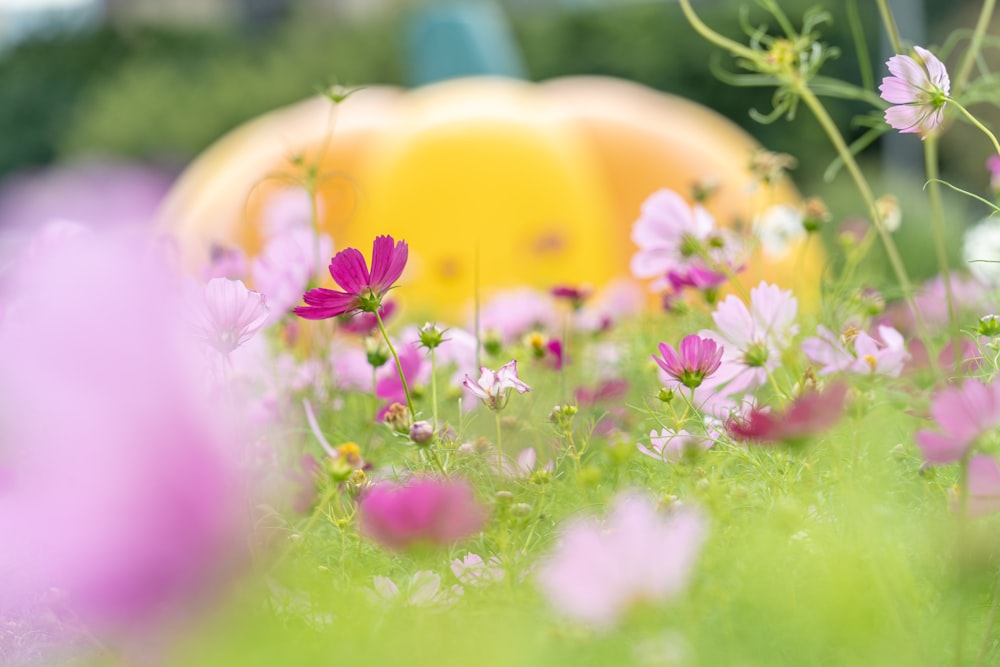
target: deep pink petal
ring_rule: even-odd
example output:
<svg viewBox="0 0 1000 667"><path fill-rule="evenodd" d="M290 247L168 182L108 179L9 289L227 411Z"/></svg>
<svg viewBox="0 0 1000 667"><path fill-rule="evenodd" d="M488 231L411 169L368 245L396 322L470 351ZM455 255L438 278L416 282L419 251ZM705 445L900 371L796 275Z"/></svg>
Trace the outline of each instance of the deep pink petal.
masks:
<svg viewBox="0 0 1000 667"><path fill-rule="evenodd" d="M935 432L926 430L921 430L916 433L915 439L923 454L924 458L927 462L935 465L952 463L960 460L965 453L969 442Z"/></svg>
<svg viewBox="0 0 1000 667"><path fill-rule="evenodd" d="M357 307L357 300L355 296L341 292L324 288L316 288L304 293L303 298L307 305L298 307L294 309L295 314L305 319L317 320L336 317Z"/></svg>
<svg viewBox="0 0 1000 667"><path fill-rule="evenodd" d="M390 235L377 236L373 243L372 262L369 283L372 289L378 294L384 294L400 277L405 267L408 257L408 246L405 241L400 241L394 245L394 240Z"/></svg>
<svg viewBox="0 0 1000 667"><path fill-rule="evenodd" d="M333 257L329 266L330 275L345 291L351 294L360 294L368 288L370 280L370 275L363 255L356 248L348 248L339 252Z"/></svg>

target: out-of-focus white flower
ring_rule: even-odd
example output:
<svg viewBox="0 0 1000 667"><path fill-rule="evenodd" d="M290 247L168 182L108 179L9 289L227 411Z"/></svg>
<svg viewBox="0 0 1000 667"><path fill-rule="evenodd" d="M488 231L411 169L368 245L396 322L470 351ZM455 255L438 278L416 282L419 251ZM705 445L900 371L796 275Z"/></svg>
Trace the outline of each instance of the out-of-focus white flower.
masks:
<svg viewBox="0 0 1000 667"><path fill-rule="evenodd" d="M963 246L963 258L969 265L970 272L988 284L995 286L1000 284L1000 219L991 217L983 220L965 232Z"/></svg>
<svg viewBox="0 0 1000 667"><path fill-rule="evenodd" d="M754 225L754 231L759 239L766 254L770 257L775 258L784 256L788 251L791 245L801 240L805 235L802 212L798 208L785 204L779 204L769 208L756 218Z"/></svg>

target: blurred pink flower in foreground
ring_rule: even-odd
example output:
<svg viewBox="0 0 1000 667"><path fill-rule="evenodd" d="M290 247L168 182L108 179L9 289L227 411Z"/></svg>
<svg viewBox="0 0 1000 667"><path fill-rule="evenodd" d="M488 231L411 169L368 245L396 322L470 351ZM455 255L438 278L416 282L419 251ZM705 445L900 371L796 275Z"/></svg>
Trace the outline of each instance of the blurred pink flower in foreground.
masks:
<svg viewBox="0 0 1000 667"><path fill-rule="evenodd" d="M975 440L1000 425L1000 383L985 384L979 380L970 379L961 387L949 387L935 394L932 399L931 415L941 431L921 430L916 433L915 437L926 461L934 465L956 462L964 457Z"/></svg>
<svg viewBox="0 0 1000 667"><path fill-rule="evenodd" d="M209 592L239 543L239 512L243 489L236 472L236 452L215 415L221 413L198 392L197 346L183 328L190 315L181 311L180 279L168 273L145 239L91 234L52 247L17 269L7 287L9 313L0 325L0 502L0 617L25 615L41 597L57 589L76 626L107 641L136 639L136 631L182 612Z"/></svg>
<svg viewBox="0 0 1000 667"><path fill-rule="evenodd" d="M943 109L948 100L950 89L950 79L943 63L931 52L919 46L913 46L916 56L896 54L886 62L891 76L883 78L880 88L881 97L892 105L885 112L885 120L892 127L903 133L918 133L922 140L941 123L943 118Z"/></svg>
<svg viewBox="0 0 1000 667"><path fill-rule="evenodd" d="M607 628L616 624L635 605L642 602L660 603L678 595L686 585L706 537L707 531L705 518L695 510L683 508L666 515L658 513L655 504L648 497L625 492L614 500L610 515L603 524L591 518L574 520L565 527L553 552L538 567L537 580L542 592L557 611L569 618L597 628Z"/></svg>
<svg viewBox="0 0 1000 667"><path fill-rule="evenodd" d="M359 312L376 312L386 294L402 274L408 260L408 244L404 241L395 242L391 236L384 235L374 238L370 270L361 252L354 248L348 248L336 254L332 259L329 266L330 275L344 291L316 288L305 293L303 298L307 305L296 307L293 312L306 319L325 319L348 313Z"/></svg>
<svg viewBox="0 0 1000 667"><path fill-rule="evenodd" d="M479 531L485 522L486 512L476 500L471 486L464 481L446 480L425 477L410 479L400 483L382 482L365 491L359 502L359 526L362 534L392 549L400 550L421 542L442 545L450 545Z"/></svg>
<svg viewBox="0 0 1000 667"><path fill-rule="evenodd" d="M968 477L967 481L969 496L968 514L972 517L983 516L1000 510L1000 468L995 457L984 455L971 456L968 467Z"/></svg>
<svg viewBox="0 0 1000 667"><path fill-rule="evenodd" d="M797 440L821 433L834 426L843 413L847 391L847 385L843 383L836 383L824 390L807 392L797 398L781 413L766 412L759 409L753 409L743 418L733 418L725 425L730 435L738 440L762 443L772 443Z"/></svg>

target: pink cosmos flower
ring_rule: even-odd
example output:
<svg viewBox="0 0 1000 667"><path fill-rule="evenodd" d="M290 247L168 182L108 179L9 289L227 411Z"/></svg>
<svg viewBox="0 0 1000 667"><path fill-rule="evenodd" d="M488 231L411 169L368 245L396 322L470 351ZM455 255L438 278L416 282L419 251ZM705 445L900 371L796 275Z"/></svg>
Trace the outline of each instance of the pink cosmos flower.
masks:
<svg viewBox="0 0 1000 667"><path fill-rule="evenodd" d="M664 427L657 436L655 429L650 432L650 448L640 443L636 446L641 453L655 459L672 463L679 463L688 451L708 450L715 444L711 439L694 435L684 430L673 431Z"/></svg>
<svg viewBox="0 0 1000 667"><path fill-rule="evenodd" d="M749 307L735 295L730 295L718 305L713 317L717 330L702 330L701 336L715 341L723 350L720 367L710 380L702 385L702 398L721 392L727 395L745 391L761 386L766 382L768 372L780 366L781 355L799 330L795 320L797 313L797 299L788 291L763 282L751 290Z"/></svg>
<svg viewBox="0 0 1000 667"><path fill-rule="evenodd" d="M404 482L381 482L364 492L359 500L359 526L362 534L391 549L402 550L416 543L422 542L446 546L477 533L483 526L486 516L485 510L476 500L471 486L466 482L454 480L442 480L429 478L411 478Z"/></svg>
<svg viewBox="0 0 1000 667"><path fill-rule="evenodd" d="M310 280L316 273L317 256L329 257L333 250L333 240L326 234L317 237L309 225L297 224L283 227L268 239L261 251L252 261L251 271L255 288L266 296L271 311L270 320L275 321L287 314L300 299Z"/></svg>
<svg viewBox="0 0 1000 667"><path fill-rule="evenodd" d="M611 282L576 313L575 320L575 327L582 331L605 331L611 328L617 321L641 311L645 303L645 296L643 290L638 283L627 279L619 279Z"/></svg>
<svg viewBox="0 0 1000 667"><path fill-rule="evenodd" d="M244 280L248 274L248 260L243 250L237 247L229 247L217 244L212 244L210 251L209 263L202 269L202 278L207 281L216 278L227 278L231 280Z"/></svg>
<svg viewBox="0 0 1000 667"><path fill-rule="evenodd" d="M662 189L654 193L643 202L639 219L634 223L631 238L640 249L632 256L630 266L632 274L639 279L662 278L672 271L685 275L692 266L703 266L704 260L700 253L708 251L709 239L718 233L716 221L701 204L690 205L677 193L671 190Z"/></svg>
<svg viewBox="0 0 1000 667"><path fill-rule="evenodd" d="M989 173L990 179L990 187L995 196L1000 193L1000 155L993 154L986 160L986 167Z"/></svg>
<svg viewBox="0 0 1000 667"><path fill-rule="evenodd" d="M73 626L105 639L135 636L205 598L242 542L239 517L246 493L237 470L238 450L220 418L227 412L199 391L198 351L183 328L183 312L175 291L180 279L149 253L148 239L94 233L45 251L19 272L11 288L9 316L0 323L0 458L0 524L0 617L29 613L34 600L54 589L62 591Z"/></svg>
<svg viewBox="0 0 1000 667"><path fill-rule="evenodd" d="M801 349L811 361L822 365L820 374L825 375L841 371L846 371L861 374L879 374L891 377L898 377L910 356L906 349L905 342L901 334L894 328L882 325L878 327L878 339L866 333L850 330L843 340L821 325L817 329L818 336L809 338L802 342Z"/></svg>
<svg viewBox="0 0 1000 667"><path fill-rule="evenodd" d="M378 329L378 319L374 312L359 312L353 315L346 314L341 316L338 321L341 330L351 333L363 336L373 335ZM383 323L387 324L389 320L396 311L396 305L394 301L384 301L380 306L378 310Z"/></svg>
<svg viewBox="0 0 1000 667"><path fill-rule="evenodd" d="M537 580L541 591L558 612L569 618L596 628L611 628L638 602L660 603L678 595L686 585L706 536L706 521L699 512L684 508L667 515L658 513L654 502L642 495L624 492L615 499L609 516L603 525L593 519L576 519L565 527L554 550L538 567Z"/></svg>
<svg viewBox="0 0 1000 667"><path fill-rule="evenodd" d="M984 455L975 455L969 460L967 478L969 496L968 513L970 517L977 517L1000 511L1000 468L995 457Z"/></svg>
<svg viewBox="0 0 1000 667"><path fill-rule="evenodd" d="M961 388L950 387L936 393L932 398L931 415L941 431L919 430L915 437L927 463L934 465L956 462L964 457L972 444L978 437L1000 425L1000 382L987 385L976 379L967 381Z"/></svg>
<svg viewBox="0 0 1000 667"><path fill-rule="evenodd" d="M886 64L892 76L884 78L880 87L881 97L892 105L885 112L885 120L892 127L903 133L918 133L922 140L939 125L943 118L943 109L948 100L950 89L949 76L942 62L929 51L919 46L914 46L915 56L897 54L889 59Z"/></svg>
<svg viewBox="0 0 1000 667"><path fill-rule="evenodd" d="M377 236L373 243L371 271L360 251L350 247L333 256L329 267L330 275L344 291L316 288L306 292L303 298L307 305L296 307L293 312L306 319L325 319L356 311L375 312L386 294L400 277L408 259L408 247L405 241L395 242L390 235Z"/></svg>
<svg viewBox="0 0 1000 667"><path fill-rule="evenodd" d="M683 338L676 351L665 343L660 343L658 347L662 358L653 355L653 358L664 371L678 382L689 388L694 389L701 385L704 379L712 375L720 366L724 349L713 340L692 334Z"/></svg>
<svg viewBox="0 0 1000 667"><path fill-rule="evenodd" d="M442 588L440 575L427 570L417 572L403 583L402 591L398 585L387 577L373 576L373 584L376 594L387 602L397 602L409 607L424 607L436 605L447 605L453 603L463 592L462 587L456 585L449 588Z"/></svg>
<svg viewBox="0 0 1000 667"><path fill-rule="evenodd" d="M499 411L505 407L512 389L516 390L521 394L530 391L530 387L518 378L516 360L513 360L502 366L497 372L485 367L480 367L481 375L477 381L473 381L467 374L462 385L492 410Z"/></svg>
<svg viewBox="0 0 1000 667"><path fill-rule="evenodd" d="M483 332L497 332L504 343L510 343L530 332L538 330L545 331L555 331L559 325L559 312L552 295L529 288L520 288L496 293L480 308L480 325Z"/></svg>
<svg viewBox="0 0 1000 667"><path fill-rule="evenodd" d="M248 290L241 280L231 280L224 278L213 278L204 286L201 298L195 306L194 321L198 337L225 357L245 343L265 324L268 318L268 308L265 298L260 293Z"/></svg>
<svg viewBox="0 0 1000 667"><path fill-rule="evenodd" d="M498 557L494 556L488 562L484 561L481 556L471 552L461 559L455 559L451 561L451 569L456 578L463 584L474 586L485 586L502 581L506 574Z"/></svg>
<svg viewBox="0 0 1000 667"><path fill-rule="evenodd" d="M822 391L810 391L796 398L783 413L768 412L760 409L753 409L744 417L731 419L726 425L726 429L732 437L738 440L762 443L772 443L797 440L817 434L829 429L837 422L843 413L847 390L847 384L837 383Z"/></svg>

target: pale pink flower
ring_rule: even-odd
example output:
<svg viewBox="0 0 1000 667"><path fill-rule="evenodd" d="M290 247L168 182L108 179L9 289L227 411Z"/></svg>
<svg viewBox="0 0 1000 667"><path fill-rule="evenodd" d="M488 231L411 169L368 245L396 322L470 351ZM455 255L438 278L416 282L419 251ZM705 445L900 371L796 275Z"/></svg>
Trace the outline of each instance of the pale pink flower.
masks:
<svg viewBox="0 0 1000 667"><path fill-rule="evenodd" d="M501 291L495 294L483 304L480 310L480 327L483 332L497 332L505 344L519 340L523 335L536 330L553 331L557 329L560 323L559 310L556 306L555 299L549 294L525 287L516 289Z"/></svg>
<svg viewBox="0 0 1000 667"><path fill-rule="evenodd" d="M429 478L411 478L403 482L381 482L364 492L358 502L359 528L362 534L392 549L401 550L417 543L428 543L446 546L477 533L483 526L486 516L485 510L475 498L472 488L467 482L456 480L441 480Z"/></svg>
<svg viewBox="0 0 1000 667"><path fill-rule="evenodd" d="M260 293L247 289L241 280L231 280L224 278L213 278L204 286L198 302L194 304L194 324L198 337L222 355L227 356L254 336L266 323L269 311L265 298Z"/></svg>
<svg viewBox="0 0 1000 667"><path fill-rule="evenodd" d="M439 575L430 571L425 570L416 572L410 579L404 581L402 591L396 583L389 578L377 575L373 577L373 587L379 597L388 602L398 602L405 606L418 607L424 607L436 605L447 605L453 603L463 592L461 586L453 586L444 590L441 586L441 579Z"/></svg>
<svg viewBox="0 0 1000 667"><path fill-rule="evenodd" d="M721 391L728 395L753 389L765 383L769 372L780 366L781 355L797 333L797 299L788 291L763 282L751 290L749 307L735 295L729 295L720 304L712 315L717 330L702 330L700 336L713 340L724 349L719 369L701 388L701 396L706 397Z"/></svg>
<svg viewBox="0 0 1000 667"><path fill-rule="evenodd" d="M385 235L374 238L370 271L362 254L356 248L348 248L336 254L332 259L329 266L330 275L344 291L316 288L304 293L303 298L307 305L297 307L293 310L298 316L311 320L326 319L347 313L362 312L376 312L385 296L402 274L408 259L408 246L405 241L395 242L392 236Z"/></svg>
<svg viewBox="0 0 1000 667"><path fill-rule="evenodd" d="M630 265L632 274L638 279L663 278L671 271L685 275L691 267L704 265L703 253L708 252L710 239L719 234L716 221L701 204L690 205L676 192L664 188L654 193L643 202L639 219L633 224L631 239L640 248L632 257Z"/></svg>
<svg viewBox="0 0 1000 667"><path fill-rule="evenodd" d="M720 366L724 349L713 340L692 334L683 338L676 351L665 343L660 343L658 347L662 358L653 355L653 359L665 372L679 383L689 388L694 389L701 385L704 379L711 376Z"/></svg>
<svg viewBox="0 0 1000 667"><path fill-rule="evenodd" d="M311 227L304 225L293 225L282 229L268 239L261 251L254 259L251 266L254 286L267 297L271 312L270 319L275 322L289 312L301 298L310 281L316 274L317 257L329 257L333 250L333 242L329 236L323 235L317 238Z"/></svg>
<svg viewBox="0 0 1000 667"><path fill-rule="evenodd" d="M995 457L984 455L975 455L970 458L968 466L967 479L969 497L967 510L970 517L982 516L1000 511L1000 468Z"/></svg>
<svg viewBox="0 0 1000 667"><path fill-rule="evenodd" d="M484 367L480 368L481 373L478 381L473 381L471 377L466 375L462 385L484 403L489 409L497 411L503 409L507 403L512 389L521 394L530 391L530 387L518 378L516 360L512 360L496 371Z"/></svg>
<svg viewBox="0 0 1000 667"><path fill-rule="evenodd" d="M885 120L892 127L903 133L918 133L922 140L941 123L950 90L950 80L944 64L929 51L919 46L914 46L915 56L896 54L886 62L891 76L883 78L880 88L881 97L892 105L885 112Z"/></svg>
<svg viewBox="0 0 1000 667"><path fill-rule="evenodd" d="M654 429L650 433L650 448L638 442L637 448L641 453L655 459L672 463L679 463L687 452L696 452L710 449L714 443L712 439L692 434L685 430L675 431L664 427L658 435Z"/></svg>
<svg viewBox="0 0 1000 667"><path fill-rule="evenodd" d="M645 297L639 284L633 281L624 279L618 279L611 282L576 313L575 326L580 331L604 331L610 328L617 322L642 310L645 303Z"/></svg>
<svg viewBox="0 0 1000 667"><path fill-rule="evenodd" d="M202 269L202 278L207 281L216 278L226 278L232 280L244 280L249 274L249 264L246 255L240 247L229 247L217 244L213 244L210 249L209 263Z"/></svg>
<svg viewBox="0 0 1000 667"><path fill-rule="evenodd" d="M687 583L706 537L706 521L698 511L683 508L665 516L658 513L654 502L642 495L624 492L614 500L610 514L603 524L593 519L576 519L565 526L553 551L538 567L537 580L543 594L557 611L568 618L596 628L608 628L618 623L631 608L642 602L661 603L680 594Z"/></svg>
<svg viewBox="0 0 1000 667"><path fill-rule="evenodd" d="M919 430L915 437L926 461L933 465L952 463L960 460L965 456L976 439L1000 425L1000 383L985 384L977 379L967 381L962 387L949 387L933 395L930 412L941 431Z"/></svg>
<svg viewBox="0 0 1000 667"><path fill-rule="evenodd" d="M502 581L505 577L505 572L498 557L494 556L488 562L483 560L479 555L470 552L462 559L455 559L451 561L451 569L456 578L464 585L473 586L487 586Z"/></svg>
<svg viewBox="0 0 1000 667"><path fill-rule="evenodd" d="M843 339L821 325L817 329L817 336L802 341L801 349L812 362L821 365L820 374L825 375L837 372L846 371L861 374L879 374L897 378L910 356L902 336L895 328L882 325L877 328L878 339L864 332L850 331L848 336Z"/></svg>

